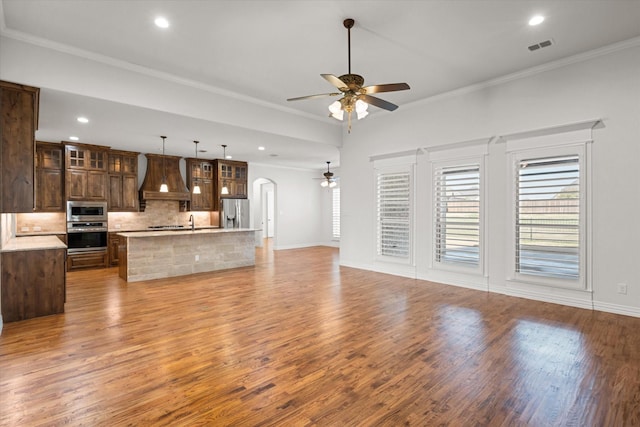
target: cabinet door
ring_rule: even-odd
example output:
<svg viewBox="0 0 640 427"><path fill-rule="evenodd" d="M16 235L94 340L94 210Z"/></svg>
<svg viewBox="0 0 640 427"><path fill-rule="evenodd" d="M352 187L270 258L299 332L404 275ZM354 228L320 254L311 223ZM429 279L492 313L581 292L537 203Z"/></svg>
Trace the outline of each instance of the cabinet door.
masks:
<svg viewBox="0 0 640 427"><path fill-rule="evenodd" d="M109 174L108 178L109 182L108 210L118 210L122 209L123 205L122 183L122 179L121 175L117 174Z"/></svg>
<svg viewBox="0 0 640 427"><path fill-rule="evenodd" d="M96 171L87 171L87 185L86 196L88 200L98 200L107 201L107 176L106 172Z"/></svg>
<svg viewBox="0 0 640 427"><path fill-rule="evenodd" d="M66 146L66 168L71 169L86 169L88 164L89 150L81 147L71 146Z"/></svg>
<svg viewBox="0 0 640 427"><path fill-rule="evenodd" d="M122 155L122 174L128 174L137 175L138 171L138 155Z"/></svg>
<svg viewBox="0 0 640 427"><path fill-rule="evenodd" d="M201 185L202 206L202 210L213 210L214 208L213 198L214 192L213 185L213 181L209 180L203 180L200 185Z"/></svg>
<svg viewBox="0 0 640 427"><path fill-rule="evenodd" d="M132 211L138 211L138 180L137 175L126 175L126 174L122 176L122 203L121 205L123 210Z"/></svg>
<svg viewBox="0 0 640 427"><path fill-rule="evenodd" d="M91 150L89 153L89 157L87 167L88 169L97 170L102 170L107 171L107 151Z"/></svg>
<svg viewBox="0 0 640 427"><path fill-rule="evenodd" d="M34 103L34 93L21 89L17 84L15 88L6 87L0 87L0 165L1 201L0 205L1 211L9 213L32 212L34 208L34 181L35 177L34 160L35 148Z"/></svg>
<svg viewBox="0 0 640 427"><path fill-rule="evenodd" d="M118 251L119 244L120 240L119 236L115 233L109 233L108 236L109 258L109 266L117 266L119 262Z"/></svg>
<svg viewBox="0 0 640 427"><path fill-rule="evenodd" d="M64 211L63 194L63 174L62 170L48 169L37 169L37 183L36 210L42 212L57 212Z"/></svg>
<svg viewBox="0 0 640 427"><path fill-rule="evenodd" d="M69 169L66 173L66 191L68 200L85 200L87 196L87 172L83 170L77 170Z"/></svg>

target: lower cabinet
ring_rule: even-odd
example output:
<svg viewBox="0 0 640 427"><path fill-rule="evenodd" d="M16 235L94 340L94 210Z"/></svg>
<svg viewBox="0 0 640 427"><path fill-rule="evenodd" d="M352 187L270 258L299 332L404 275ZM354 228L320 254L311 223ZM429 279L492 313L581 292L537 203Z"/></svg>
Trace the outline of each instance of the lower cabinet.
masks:
<svg viewBox="0 0 640 427"><path fill-rule="evenodd" d="M109 232L108 235L109 265L112 266L118 266L119 262L118 245L119 247L120 239L116 232Z"/></svg>
<svg viewBox="0 0 640 427"><path fill-rule="evenodd" d="M66 249L46 249L38 250L7 252L2 253L1 306L3 322L9 322L22 320L64 312L64 306L66 295L65 267Z"/></svg>
<svg viewBox="0 0 640 427"><path fill-rule="evenodd" d="M94 268L105 268L108 264L108 250L102 251L93 251L68 254L67 259L67 271Z"/></svg>

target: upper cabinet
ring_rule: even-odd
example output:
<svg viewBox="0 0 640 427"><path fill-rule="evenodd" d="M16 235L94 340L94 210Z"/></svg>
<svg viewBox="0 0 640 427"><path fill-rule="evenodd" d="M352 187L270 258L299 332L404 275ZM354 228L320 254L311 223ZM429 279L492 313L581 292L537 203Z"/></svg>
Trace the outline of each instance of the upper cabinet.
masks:
<svg viewBox="0 0 640 427"><path fill-rule="evenodd" d="M214 180L215 178L213 161L209 160L192 158L186 158L187 184L191 194L191 200L189 206L189 210L194 211L210 211L214 209ZM196 183L200 189L199 195L192 192Z"/></svg>
<svg viewBox="0 0 640 427"><path fill-rule="evenodd" d="M135 212L139 211L138 198L138 152L134 152L114 150L108 151L108 178L109 184L108 211L130 211Z"/></svg>
<svg viewBox="0 0 640 427"><path fill-rule="evenodd" d="M108 173L107 175L108 155L109 147L65 142L65 164L66 168L65 177L65 188L66 200L84 200L107 201L108 189L107 185Z"/></svg>
<svg viewBox="0 0 640 427"><path fill-rule="evenodd" d="M248 166L247 162L233 161L217 159L213 162L217 177L214 190L215 200L215 210L219 209L218 203L221 198L234 198L245 199L248 195L247 188L248 170ZM227 194L223 194L223 187L227 187Z"/></svg>
<svg viewBox="0 0 640 427"><path fill-rule="evenodd" d="M64 164L63 146L59 143L38 142L36 144L36 203L35 210L39 212L60 212L65 210L65 204L63 199L64 189Z"/></svg>
<svg viewBox="0 0 640 427"><path fill-rule="evenodd" d="M0 81L0 136L1 140L0 155L0 187L2 191L0 198L0 212L12 213L33 212L35 206L34 195L35 170L34 166L35 152L35 132L37 128L38 114L39 92L38 88L2 81Z"/></svg>

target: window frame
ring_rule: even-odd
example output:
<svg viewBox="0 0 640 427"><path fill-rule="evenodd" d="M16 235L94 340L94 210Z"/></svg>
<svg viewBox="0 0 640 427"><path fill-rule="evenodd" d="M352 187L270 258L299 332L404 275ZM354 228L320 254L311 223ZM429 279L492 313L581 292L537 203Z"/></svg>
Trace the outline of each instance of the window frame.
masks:
<svg viewBox="0 0 640 427"><path fill-rule="evenodd" d="M375 243L374 248L376 261L383 261L397 264L412 265L414 257L414 238L415 228L414 224L415 194L415 163L404 163L397 159L393 162L378 162L384 164L378 164L374 166L374 221ZM408 238L407 242L408 248L408 253L406 257L402 257L386 255L381 254L379 249L381 244L380 239L379 200L378 192L379 190L378 180L380 175L395 174L404 174L408 174L409 181L408 196L408 215L407 226Z"/></svg>
<svg viewBox="0 0 640 427"><path fill-rule="evenodd" d="M341 230L340 211L341 205L340 194L341 194L339 185L331 189L332 191L332 221L331 225L332 229L332 241L339 241L341 237ZM336 198L337 200L337 216L336 213ZM337 229L337 235L336 232L336 227Z"/></svg>
<svg viewBox="0 0 640 427"><path fill-rule="evenodd" d="M510 228L508 235L510 240L508 268L509 274L508 281L523 283L528 283L566 289L590 291L589 270L590 266L587 262L590 251L588 247L590 231L589 227L590 213L590 207L588 203L590 199L590 190L588 146L586 143L568 144L524 149L511 151L509 157L510 171L509 184L510 192L509 197L510 211L509 216L510 220L509 224ZM529 274L517 271L517 209L519 167L520 161L560 157L577 155L579 168L579 219L578 230L579 234L578 263L578 279L567 279L549 276Z"/></svg>
<svg viewBox="0 0 640 427"><path fill-rule="evenodd" d="M443 160L431 160L431 219L432 232L431 247L431 267L435 269L458 272L477 274L483 274L484 270L485 256L485 244L484 240L485 232L485 178L484 157L483 155L471 157L460 157ZM479 179L478 234L478 261L477 265L471 265L463 263L449 262L442 262L437 259L438 219L437 209L438 191L437 173L439 169L463 167L477 164L478 169Z"/></svg>

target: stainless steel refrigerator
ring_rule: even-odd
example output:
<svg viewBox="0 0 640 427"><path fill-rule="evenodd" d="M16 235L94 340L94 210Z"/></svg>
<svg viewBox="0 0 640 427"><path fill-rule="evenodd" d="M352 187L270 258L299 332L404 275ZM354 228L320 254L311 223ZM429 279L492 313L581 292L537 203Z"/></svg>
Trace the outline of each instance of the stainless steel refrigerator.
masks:
<svg viewBox="0 0 640 427"><path fill-rule="evenodd" d="M220 224L220 228L250 228L250 208L248 199L221 199Z"/></svg>

